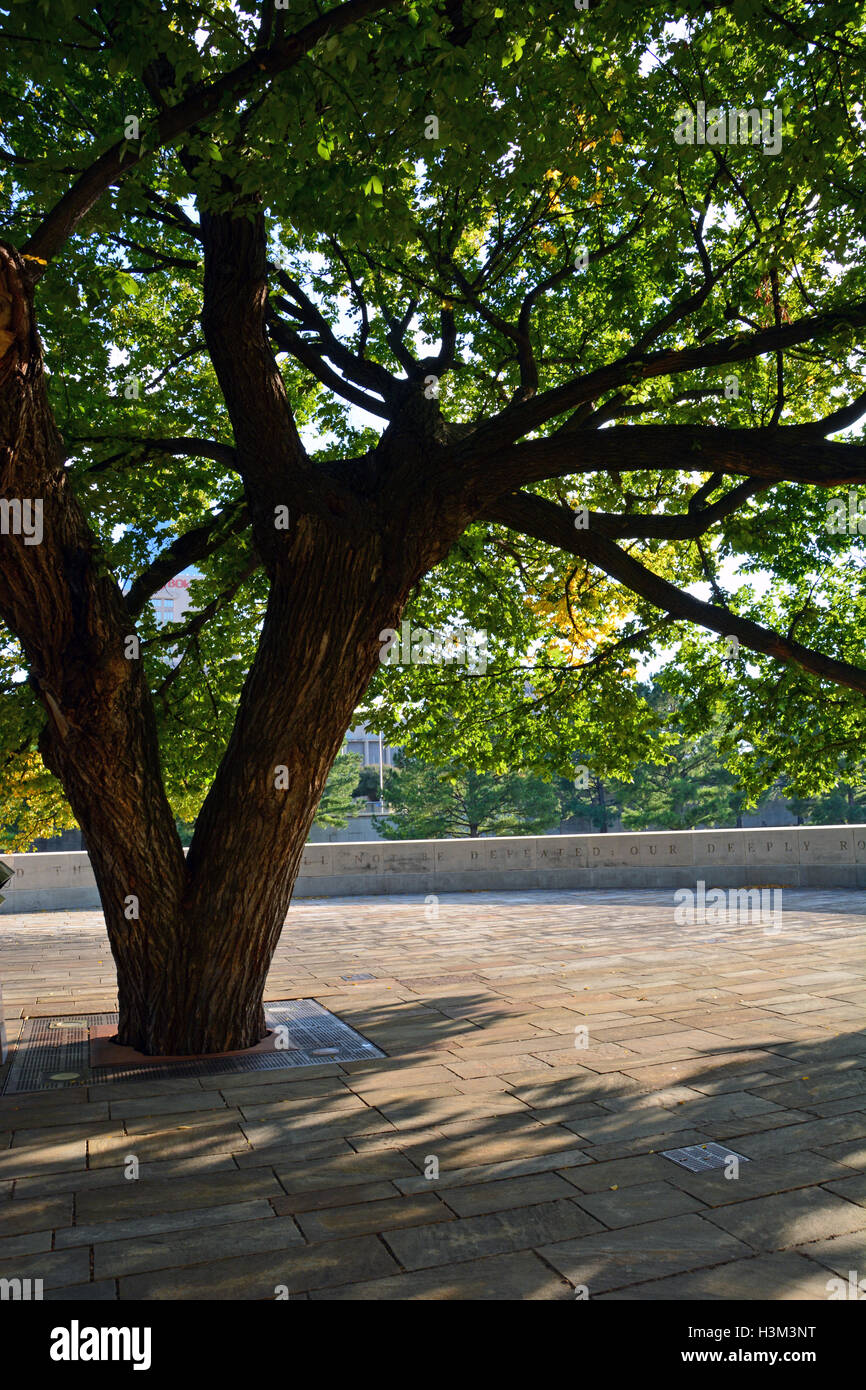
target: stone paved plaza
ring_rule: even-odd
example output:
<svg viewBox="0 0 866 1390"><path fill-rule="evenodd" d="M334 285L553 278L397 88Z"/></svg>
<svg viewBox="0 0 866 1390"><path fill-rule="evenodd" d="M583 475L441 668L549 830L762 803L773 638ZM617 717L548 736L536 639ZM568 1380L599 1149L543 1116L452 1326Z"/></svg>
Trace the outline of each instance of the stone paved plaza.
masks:
<svg viewBox="0 0 866 1390"><path fill-rule="evenodd" d="M419 897L308 901L293 906L274 962L267 998L314 997L385 1051L386 1059L233 1075L111 1083L0 1097L0 1277L43 1278L46 1299L274 1299L278 1290L309 1299L576 1299L584 1286L592 1300L828 1299L828 1280L866 1274L866 1043L862 1028L866 998L866 904L863 893L786 891L781 930L754 925L676 926L672 893L611 891L443 895L435 921ZM0 917L0 969L10 1041L24 1016L108 1011L115 1007L112 963L99 913ZM748 1158L735 1180L718 1171L693 1174L660 1155L662 1150L715 1141ZM140 1160L138 1181L123 1177L129 1154ZM375 979L348 983L341 976L368 973Z"/></svg>

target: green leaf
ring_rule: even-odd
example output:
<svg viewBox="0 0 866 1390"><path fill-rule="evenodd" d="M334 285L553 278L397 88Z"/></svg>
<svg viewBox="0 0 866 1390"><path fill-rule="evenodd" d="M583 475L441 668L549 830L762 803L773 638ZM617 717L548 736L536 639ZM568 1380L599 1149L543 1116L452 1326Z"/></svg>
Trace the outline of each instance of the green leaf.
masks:
<svg viewBox="0 0 866 1390"><path fill-rule="evenodd" d="M138 295L140 290L139 284L129 273L122 271L117 271L114 278L121 290L125 295L134 297Z"/></svg>

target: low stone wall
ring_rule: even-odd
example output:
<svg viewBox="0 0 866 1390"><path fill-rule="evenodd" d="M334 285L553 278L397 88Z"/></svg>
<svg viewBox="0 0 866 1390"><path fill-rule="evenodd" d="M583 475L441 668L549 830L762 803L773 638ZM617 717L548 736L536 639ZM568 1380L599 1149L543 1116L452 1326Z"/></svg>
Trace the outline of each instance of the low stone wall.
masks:
<svg viewBox="0 0 866 1390"><path fill-rule="evenodd" d="M707 830L682 832L492 838L433 841L383 841L306 845L295 898L390 894L429 894L471 890L515 890L539 888L650 888L674 891L704 881L708 889L765 886L817 888L866 888L866 826L846 825L752 830ZM97 908L100 902L86 852L0 855L15 874L5 888L0 914Z"/></svg>

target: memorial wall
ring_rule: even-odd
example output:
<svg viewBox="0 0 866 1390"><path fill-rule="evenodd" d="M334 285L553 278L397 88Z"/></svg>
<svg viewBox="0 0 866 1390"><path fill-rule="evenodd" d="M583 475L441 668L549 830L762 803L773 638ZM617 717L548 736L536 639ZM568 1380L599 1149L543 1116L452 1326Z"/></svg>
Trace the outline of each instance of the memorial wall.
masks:
<svg viewBox="0 0 866 1390"><path fill-rule="evenodd" d="M381 841L306 845L294 898L387 894L426 894L473 890L516 890L540 888L648 888L673 891L703 882L707 889L751 887L866 888L866 826L837 826L768 828L757 830L714 830L412 841ZM5 886L0 914L97 908L100 902L86 852L0 855L14 875Z"/></svg>

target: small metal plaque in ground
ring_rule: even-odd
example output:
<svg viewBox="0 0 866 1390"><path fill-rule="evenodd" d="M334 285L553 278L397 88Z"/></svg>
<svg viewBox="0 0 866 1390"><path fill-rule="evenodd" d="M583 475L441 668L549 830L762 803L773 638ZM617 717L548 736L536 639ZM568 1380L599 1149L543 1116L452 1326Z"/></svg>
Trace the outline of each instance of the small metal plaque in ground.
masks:
<svg viewBox="0 0 866 1390"><path fill-rule="evenodd" d="M341 980L350 982L371 980L376 977L370 973L357 973L355 974L349 974L340 976Z"/></svg>
<svg viewBox="0 0 866 1390"><path fill-rule="evenodd" d="M743 1162L752 1161L745 1156L716 1143L709 1143L704 1145L694 1145L662 1152L662 1156L695 1173L724 1168L731 1157Z"/></svg>
<svg viewBox="0 0 866 1390"><path fill-rule="evenodd" d="M328 1061L357 1061L386 1056L384 1052L312 999L272 1001L264 1004L268 1028L285 1027L289 1046L272 1052L167 1063L156 1060L111 1066L92 1066L90 1062L90 1029L117 1022L117 1014L97 1014L64 1018L32 1018L25 1021L3 1089L4 1094L63 1088L82 1084L147 1078L155 1075L191 1077L315 1065Z"/></svg>

